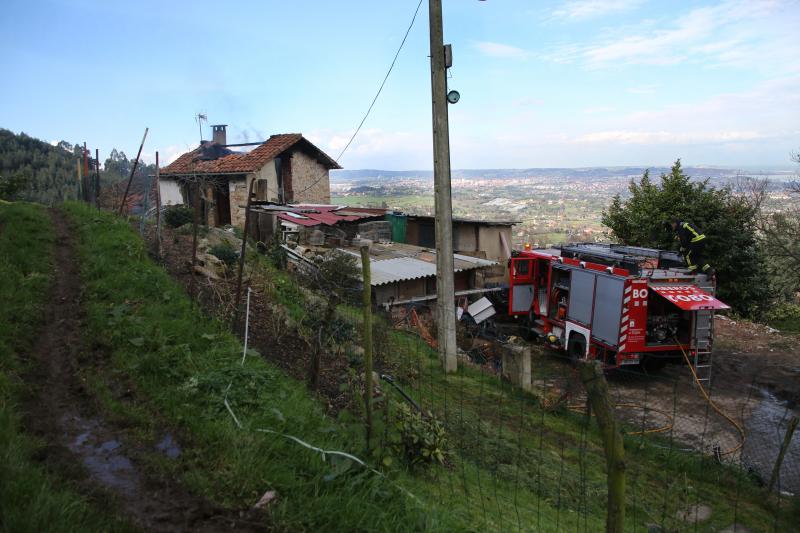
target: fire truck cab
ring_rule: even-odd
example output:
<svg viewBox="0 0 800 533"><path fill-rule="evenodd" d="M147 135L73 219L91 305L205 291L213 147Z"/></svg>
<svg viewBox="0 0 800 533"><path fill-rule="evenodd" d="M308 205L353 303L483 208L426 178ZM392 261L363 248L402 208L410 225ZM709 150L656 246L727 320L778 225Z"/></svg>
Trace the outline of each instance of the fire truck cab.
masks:
<svg viewBox="0 0 800 533"><path fill-rule="evenodd" d="M713 314L729 307L714 297L714 280L702 274L691 273L680 256L675 252L622 245L586 243L565 245L557 249L514 251L510 260L509 314L520 318L524 337L540 337L548 345L565 351L573 359L601 359L607 368L638 364L658 367L672 359L681 359L683 350L694 359L695 366L701 367L707 358L709 367L713 335Z"/></svg>

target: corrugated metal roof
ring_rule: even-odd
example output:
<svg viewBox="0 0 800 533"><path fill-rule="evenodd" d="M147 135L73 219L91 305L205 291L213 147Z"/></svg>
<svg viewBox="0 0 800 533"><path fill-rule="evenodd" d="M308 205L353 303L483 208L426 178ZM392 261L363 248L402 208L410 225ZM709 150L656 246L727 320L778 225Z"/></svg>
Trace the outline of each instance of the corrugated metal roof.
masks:
<svg viewBox="0 0 800 533"><path fill-rule="evenodd" d="M370 264L371 285L376 286L403 281L436 276L435 253L432 262L413 257L398 257L377 260L373 259ZM454 254L454 272L458 272L493 266L498 263L489 260Z"/></svg>

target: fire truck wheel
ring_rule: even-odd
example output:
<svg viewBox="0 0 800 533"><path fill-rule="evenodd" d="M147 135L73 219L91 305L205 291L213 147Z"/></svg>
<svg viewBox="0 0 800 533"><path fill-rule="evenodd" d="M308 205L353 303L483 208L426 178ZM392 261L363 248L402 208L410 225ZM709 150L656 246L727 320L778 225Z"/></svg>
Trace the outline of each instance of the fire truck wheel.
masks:
<svg viewBox="0 0 800 533"><path fill-rule="evenodd" d="M570 337L568 342L567 353L570 359L574 361L584 359L586 354L586 338L582 335L573 333Z"/></svg>

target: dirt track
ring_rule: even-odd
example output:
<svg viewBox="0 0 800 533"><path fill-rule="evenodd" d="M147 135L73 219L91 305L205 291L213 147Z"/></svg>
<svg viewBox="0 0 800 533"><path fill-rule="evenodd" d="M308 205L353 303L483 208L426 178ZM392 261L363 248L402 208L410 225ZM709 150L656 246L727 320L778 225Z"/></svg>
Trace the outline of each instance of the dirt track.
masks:
<svg viewBox="0 0 800 533"><path fill-rule="evenodd" d="M264 530L258 523L240 517L238 512L218 508L202 498L193 495L176 481L165 478L145 468L141 460L146 454L161 453L174 460L181 452L171 433L165 433L158 443L142 443L133 438L130 428L106 419L80 376L91 365L104 363L108 354L94 353L87 357L82 347L81 331L84 324L84 315L81 305L81 287L75 255L75 240L67 219L61 211L51 211L56 236L54 282L45 310L45 323L32 352L36 370L26 378L34 385L25 407L28 430L44 439L48 444L39 458L51 468L66 477L76 479L80 490L100 506L110 502L135 526L150 531L181 531Z"/></svg>

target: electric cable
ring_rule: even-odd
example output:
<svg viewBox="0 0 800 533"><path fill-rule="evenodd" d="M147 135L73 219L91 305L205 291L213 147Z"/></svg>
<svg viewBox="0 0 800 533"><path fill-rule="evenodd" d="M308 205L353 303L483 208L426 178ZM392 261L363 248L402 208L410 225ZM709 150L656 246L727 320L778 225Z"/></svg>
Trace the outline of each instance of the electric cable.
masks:
<svg viewBox="0 0 800 533"><path fill-rule="evenodd" d="M348 141L334 161L338 164L339 161L351 145L360 131L369 116L383 89L391 73L413 27L422 4L423 0L419 0L411 20L406 30L402 40L384 77L380 85L367 110L356 129ZM293 193L296 195L301 194L314 187L328 175L326 172L306 187Z"/></svg>

